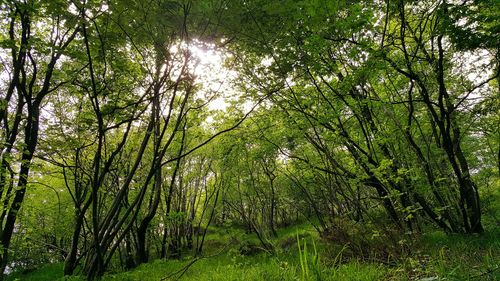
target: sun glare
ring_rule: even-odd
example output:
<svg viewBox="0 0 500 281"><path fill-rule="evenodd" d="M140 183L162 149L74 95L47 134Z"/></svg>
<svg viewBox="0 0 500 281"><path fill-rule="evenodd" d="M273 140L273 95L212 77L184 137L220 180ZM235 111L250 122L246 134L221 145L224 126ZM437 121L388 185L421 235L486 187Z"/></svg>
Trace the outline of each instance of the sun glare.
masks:
<svg viewBox="0 0 500 281"><path fill-rule="evenodd" d="M188 48L193 56L196 58L196 63L194 69L194 73L198 80L203 86L199 94L201 98L208 100L208 110L221 110L225 111L228 105L227 100L232 94L232 90L230 86L230 81L236 76L236 72L226 67L224 62L228 58L228 54L216 49L215 45L196 41L194 41Z"/></svg>

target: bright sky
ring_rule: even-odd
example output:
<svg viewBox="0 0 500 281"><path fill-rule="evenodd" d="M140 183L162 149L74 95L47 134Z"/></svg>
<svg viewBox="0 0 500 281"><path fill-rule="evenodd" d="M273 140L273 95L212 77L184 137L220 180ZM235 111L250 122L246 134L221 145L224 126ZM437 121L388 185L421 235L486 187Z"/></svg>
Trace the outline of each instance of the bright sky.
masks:
<svg viewBox="0 0 500 281"><path fill-rule="evenodd" d="M228 105L226 100L233 91L230 86L230 80L236 78L237 73L224 66L224 61L228 55L216 50L214 45L200 43L198 44L192 44L189 48L193 55L197 58L198 62L194 72L198 79L203 85L200 95L209 99L215 96L208 105L209 110L225 110Z"/></svg>

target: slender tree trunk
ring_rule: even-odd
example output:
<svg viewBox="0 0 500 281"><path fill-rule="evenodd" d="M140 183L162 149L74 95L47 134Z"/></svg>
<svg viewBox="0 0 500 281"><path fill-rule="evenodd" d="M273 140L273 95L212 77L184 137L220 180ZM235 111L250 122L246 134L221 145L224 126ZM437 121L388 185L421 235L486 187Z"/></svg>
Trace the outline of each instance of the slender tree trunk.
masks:
<svg viewBox="0 0 500 281"><path fill-rule="evenodd" d="M83 225L86 211L92 202L89 198L81 210L77 212L76 216L75 225L72 237L72 241L70 250L65 260L64 267L64 275L72 275L77 265L77 259L78 247L80 235Z"/></svg>
<svg viewBox="0 0 500 281"><path fill-rule="evenodd" d="M32 108L28 108L29 111L27 124L25 128L25 137L24 142L27 146L22 155L21 165L17 187L11 206L7 214L6 221L1 233L0 242L3 250L0 256L0 272L3 273L7 265L9 248L11 240L14 230L18 212L21 207L26 191L26 187L30 170L31 163L38 139L39 121L39 111L38 104L33 104Z"/></svg>

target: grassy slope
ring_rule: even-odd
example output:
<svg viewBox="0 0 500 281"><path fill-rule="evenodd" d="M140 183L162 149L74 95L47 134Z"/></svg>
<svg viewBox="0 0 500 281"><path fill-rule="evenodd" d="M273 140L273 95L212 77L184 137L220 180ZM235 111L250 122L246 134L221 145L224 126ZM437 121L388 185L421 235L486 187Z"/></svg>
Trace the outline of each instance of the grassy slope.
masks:
<svg viewBox="0 0 500 281"><path fill-rule="evenodd" d="M209 235L205 249L206 258L198 259L184 274L178 273L168 280L302 280L303 278L311 280L398 280L443 280L500 280L500 229L490 231L481 236L468 236L452 235L448 236L438 232L434 232L421 237L410 245L414 248L409 255L397 257L396 262L372 262L341 258L342 246L320 243L316 246L320 261L315 264L314 252L312 242L319 240L315 232L307 226L302 225L279 230L279 238L273 241L278 250L274 256L264 252L243 256L239 250L242 244L258 245L256 238L233 229L229 230L213 229ZM142 265L131 271L105 275L103 280L159 280L182 269L193 260L186 255L182 260L172 260L166 261L158 260ZM80 277L62 278L62 264L49 265L25 275L21 274L12 275L6 280L85 280ZM308 242L307 250L299 251L296 239L298 231L303 240ZM301 267L300 256L307 256L307 267Z"/></svg>

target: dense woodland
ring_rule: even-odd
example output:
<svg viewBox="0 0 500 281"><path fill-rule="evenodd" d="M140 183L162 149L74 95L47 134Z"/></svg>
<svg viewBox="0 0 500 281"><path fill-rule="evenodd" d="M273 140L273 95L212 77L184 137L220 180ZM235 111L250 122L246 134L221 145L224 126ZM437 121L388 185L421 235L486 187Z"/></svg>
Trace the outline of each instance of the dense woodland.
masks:
<svg viewBox="0 0 500 281"><path fill-rule="evenodd" d="M4 0L0 2L0 269L9 279L13 273L27 279L31 270L57 264L61 280L92 280L152 265L164 268L159 277L117 277L113 280L168 280L182 277L202 262L233 254L234 268L247 266L245 261L263 259L279 268L258 277L242 274L234 280L349 280L330 273L356 261L359 266L377 266L393 279L432 280L495 280L499 277L500 191L500 3L495 0L406 0L346 1L314 0ZM446 267L446 256L456 243L446 246L430 243L439 253L435 271L409 271L422 261L418 244L430 235L461 240L465 246L454 253L465 268ZM387 276L363 277L363 270L355 269L355 280L391 279ZM440 277L457 272L473 272L467 276L456 273L457 279ZM465 258L480 256L475 268ZM193 277L187 280L222 280L212 277Z"/></svg>

